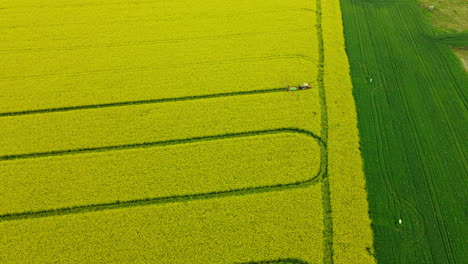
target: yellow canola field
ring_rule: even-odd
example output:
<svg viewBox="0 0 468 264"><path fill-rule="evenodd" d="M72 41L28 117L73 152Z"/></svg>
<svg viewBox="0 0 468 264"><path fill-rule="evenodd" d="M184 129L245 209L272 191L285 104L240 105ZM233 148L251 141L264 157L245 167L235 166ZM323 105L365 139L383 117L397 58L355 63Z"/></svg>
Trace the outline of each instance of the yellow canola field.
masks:
<svg viewBox="0 0 468 264"><path fill-rule="evenodd" d="M272 135L251 136L229 139L206 141L168 146L156 146L140 149L120 150L55 157L15 160L0 163L1 178L0 193L0 214L6 214L99 204L142 199L181 196L278 185L284 185L307 182L317 177L320 171L321 147L314 138L303 134L284 133Z"/></svg>
<svg viewBox="0 0 468 264"><path fill-rule="evenodd" d="M354 104L342 29L339 0L245 0L155 1L89 0L65 1L43 0L5 0L0 3L0 34L5 41L0 42L0 180L5 183L0 189L0 263L230 263L295 261L299 263L345 264L350 263L374 264L372 240ZM252 94L101 108L10 115L6 113L10 112L223 93L235 93L276 88L308 82L314 87L307 91ZM292 127L306 130L321 138L327 148L323 151L312 137L296 133L269 134L205 141L185 142L177 145L119 149L114 146ZM210 192L225 192L237 188L248 190L227 195L189 195ZM165 196L187 195L180 199L157 200ZM319 168L325 173L312 182ZM87 152L76 152L83 148L92 148Z"/></svg>

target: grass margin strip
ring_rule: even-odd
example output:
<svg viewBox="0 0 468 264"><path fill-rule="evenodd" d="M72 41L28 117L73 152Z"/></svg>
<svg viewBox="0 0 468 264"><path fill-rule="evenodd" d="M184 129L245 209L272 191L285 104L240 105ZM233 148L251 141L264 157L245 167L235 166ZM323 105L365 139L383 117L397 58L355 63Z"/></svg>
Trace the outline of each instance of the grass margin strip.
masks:
<svg viewBox="0 0 468 264"><path fill-rule="evenodd" d="M327 0L321 9L322 13L323 39L326 44L323 48L324 58L324 83L326 87L328 126L334 128L328 131L327 138L327 147L329 158L327 162L327 179L324 183L329 184L331 209L333 212L332 234L333 244L332 260L328 263L342 264L353 263L369 264L376 262L373 254L373 236L370 220L362 158L359 148L359 134L355 101L353 94L348 57L346 53L340 0Z"/></svg>

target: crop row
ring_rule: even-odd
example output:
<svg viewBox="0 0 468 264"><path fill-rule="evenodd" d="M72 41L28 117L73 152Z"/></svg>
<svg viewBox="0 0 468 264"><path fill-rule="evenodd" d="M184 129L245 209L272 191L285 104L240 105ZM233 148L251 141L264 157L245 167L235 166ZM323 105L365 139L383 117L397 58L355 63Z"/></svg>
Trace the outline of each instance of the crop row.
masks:
<svg viewBox="0 0 468 264"><path fill-rule="evenodd" d="M169 32L171 28L174 37L178 34L203 35L215 29L234 32L247 30L268 29L291 29L298 25L309 25L315 14L313 8L303 0L291 0L287 3L278 1L267 5L259 2L246 0L239 0L234 3L226 1L203 1L194 6L190 0L168 1L144 1L137 4L118 0L65 2L32 0L3 0L2 24L8 26L7 30L19 30L30 29L17 40L27 41L35 32L42 39L48 36L52 37L63 36L68 38L52 39L58 41L72 40L74 36L82 40L96 38L96 35L73 35L92 25L93 32L97 32L100 37L112 35L119 36L123 34L135 34L130 36L133 40L143 37L137 34L143 32L151 36L154 31L163 34ZM147 27L140 32L135 32L134 24ZM54 31L58 27L69 27L68 31ZM297 18L297 13L305 14L306 16ZM284 23L290 19L294 19L293 23ZM256 25L245 23L247 19ZM243 18L234 21L232 17ZM205 29L201 25L211 27ZM223 30L219 27L224 23ZM154 24L162 26L155 28ZM123 26L123 31L118 30ZM278 16L279 12L284 16Z"/></svg>
<svg viewBox="0 0 468 264"><path fill-rule="evenodd" d="M287 34L298 40L300 45L290 45L282 39L281 34L265 35L247 35L247 41L237 36L234 38L222 37L214 39L196 39L182 40L178 42L161 42L126 45L121 44L113 46L108 45L96 46L92 45L74 49L69 47L61 49L52 49L43 51L18 53L2 52L2 59L9 68L0 72L0 80L19 79L33 80L37 78L52 78L58 75L83 75L106 72L147 71L154 69L194 67L202 65L214 66L231 62L241 61L248 58L259 58L277 55L286 55L307 54L307 49L313 48L313 39L298 39L305 33L292 31ZM30 67L25 74L24 68L38 61L47 61L48 63ZM81 56L70 56L78 51ZM124 53L132 54L130 56L118 56ZM225 48L235 43L233 47L227 50ZM263 45L264 40L272 45ZM310 57L311 62L315 62L313 57ZM225 49L220 55L219 50ZM187 54L195 54L188 57ZM102 54L100 57L95 54Z"/></svg>

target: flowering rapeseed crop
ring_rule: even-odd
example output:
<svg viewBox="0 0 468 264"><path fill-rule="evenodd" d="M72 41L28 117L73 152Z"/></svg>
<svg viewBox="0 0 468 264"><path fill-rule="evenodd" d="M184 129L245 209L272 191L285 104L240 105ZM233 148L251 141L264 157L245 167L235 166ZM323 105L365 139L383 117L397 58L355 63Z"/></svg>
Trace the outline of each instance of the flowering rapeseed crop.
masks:
<svg viewBox="0 0 468 264"><path fill-rule="evenodd" d="M355 111L343 38L338 0L322 1L297 0L181 1L148 1L136 2L115 0L59 2L50 0L11 0L0 3L0 26L7 41L1 43L0 85L4 96L0 98L0 182L0 263L42 263L61 262L84 263L228 263L264 262L332 263L356 263L372 263L372 242L358 141ZM285 86L311 83L310 90L288 92Z"/></svg>

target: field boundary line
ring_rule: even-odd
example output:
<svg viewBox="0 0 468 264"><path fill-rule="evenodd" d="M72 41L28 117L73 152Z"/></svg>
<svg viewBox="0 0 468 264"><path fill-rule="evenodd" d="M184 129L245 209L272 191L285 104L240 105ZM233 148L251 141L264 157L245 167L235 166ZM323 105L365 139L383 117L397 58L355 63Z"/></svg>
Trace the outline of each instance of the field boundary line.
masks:
<svg viewBox="0 0 468 264"><path fill-rule="evenodd" d="M329 0L324 5L323 22L324 40L327 44L324 49L326 66L324 76L327 87L326 91L328 102L329 127L337 129L328 130L328 138L329 157L328 168L328 183L331 191L330 198L330 203L333 214L333 256L332 263L340 264L352 262L357 259L359 263L375 263L373 256L371 221L370 222L365 179L360 148L360 138L358 126L357 112L350 72L350 60L347 53L349 47L346 46L343 20L346 15L342 11L343 0ZM366 48L359 46L361 50Z"/></svg>
<svg viewBox="0 0 468 264"><path fill-rule="evenodd" d="M321 137L326 146L328 142L328 115L326 95L324 79L325 62L324 45L322 22L322 0L316 0L316 16L318 51L319 61L317 69L317 78L321 111ZM324 162L326 165L324 173L321 182L323 217L323 264L333 264L333 220L331 202L331 195L328 170L328 150L324 155Z"/></svg>
<svg viewBox="0 0 468 264"><path fill-rule="evenodd" d="M305 180L291 183L261 186L203 193L162 197L137 199L124 201L118 201L107 203L95 204L52 209L39 211L33 211L0 215L0 222L64 215L99 211L149 205L183 202L233 196L241 196L251 194L279 191L296 188L301 188L318 183L321 179L326 171L326 161L324 158L327 154L327 150L325 145L321 138L309 131L295 128L279 128L277 129L245 132L186 139L168 141L154 142L151 146L146 143L133 145L124 147L118 146L117 149L121 149L142 148L154 146L162 146L214 140L222 140L222 139L285 133L296 133L311 137L319 144L320 150L320 166L318 172L311 177ZM87 151L79 151L82 153Z"/></svg>

